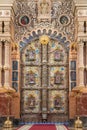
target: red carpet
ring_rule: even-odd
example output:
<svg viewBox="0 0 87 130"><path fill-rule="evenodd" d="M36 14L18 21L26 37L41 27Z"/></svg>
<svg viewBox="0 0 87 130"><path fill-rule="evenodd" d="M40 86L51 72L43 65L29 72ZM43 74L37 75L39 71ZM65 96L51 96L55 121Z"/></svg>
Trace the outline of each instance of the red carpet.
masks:
<svg viewBox="0 0 87 130"><path fill-rule="evenodd" d="M56 129L55 125L34 125L28 130L56 130Z"/></svg>
<svg viewBox="0 0 87 130"><path fill-rule="evenodd" d="M49 124L37 124L33 125L26 125L22 126L15 130L70 130L68 128L63 125L59 125L51 124L47 125Z"/></svg>

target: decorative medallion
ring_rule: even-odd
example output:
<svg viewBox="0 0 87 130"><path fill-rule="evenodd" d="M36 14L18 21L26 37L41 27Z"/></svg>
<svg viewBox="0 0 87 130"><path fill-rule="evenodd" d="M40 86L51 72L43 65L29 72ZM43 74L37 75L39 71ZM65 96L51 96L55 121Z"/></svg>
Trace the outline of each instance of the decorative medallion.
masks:
<svg viewBox="0 0 87 130"><path fill-rule="evenodd" d="M19 20L20 25L25 26L27 26L30 22L30 20L28 16L26 15L24 15L20 17Z"/></svg>
<svg viewBox="0 0 87 130"><path fill-rule="evenodd" d="M50 39L49 38L47 35L42 35L39 40L40 40L40 43L46 45L48 44Z"/></svg>
<svg viewBox="0 0 87 130"><path fill-rule="evenodd" d="M59 23L64 26L67 26L70 22L70 18L66 15L64 14L60 16L59 19Z"/></svg>

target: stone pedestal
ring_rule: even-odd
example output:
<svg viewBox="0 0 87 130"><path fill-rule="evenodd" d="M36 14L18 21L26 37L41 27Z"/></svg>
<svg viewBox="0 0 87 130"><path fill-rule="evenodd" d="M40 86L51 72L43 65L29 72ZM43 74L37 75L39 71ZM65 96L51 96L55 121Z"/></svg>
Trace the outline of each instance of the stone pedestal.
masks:
<svg viewBox="0 0 87 130"><path fill-rule="evenodd" d="M8 115L8 99L6 95L7 94L2 93L1 95L0 93L0 116L2 117Z"/></svg>
<svg viewBox="0 0 87 130"><path fill-rule="evenodd" d="M69 118L71 119L75 118L76 112L76 96L74 92L70 92L69 97Z"/></svg>
<svg viewBox="0 0 87 130"><path fill-rule="evenodd" d="M76 90L76 93L74 88L73 92L70 92L69 99L69 118L72 119L76 117L76 116L87 117L87 102L86 104L87 100L87 88L83 87L79 87L81 88L77 90L79 91Z"/></svg>
<svg viewBox="0 0 87 130"><path fill-rule="evenodd" d="M83 88L81 91L81 93L79 93L78 97L77 95L77 115L79 115L83 117L85 117L83 116L87 117L87 88Z"/></svg>
<svg viewBox="0 0 87 130"><path fill-rule="evenodd" d="M17 92L16 95L15 93L11 101L11 115L15 115L13 116L17 119L21 118L20 117L20 96Z"/></svg>

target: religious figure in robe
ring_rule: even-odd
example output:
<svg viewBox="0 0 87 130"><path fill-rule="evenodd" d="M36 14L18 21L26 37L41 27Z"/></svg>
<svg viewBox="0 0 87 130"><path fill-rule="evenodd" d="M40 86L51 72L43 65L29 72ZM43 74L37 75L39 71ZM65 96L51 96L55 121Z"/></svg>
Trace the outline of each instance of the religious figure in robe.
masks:
<svg viewBox="0 0 87 130"><path fill-rule="evenodd" d="M31 94L28 98L28 103L29 107L33 108L34 106L35 108L35 97L32 95Z"/></svg>
<svg viewBox="0 0 87 130"><path fill-rule="evenodd" d="M54 106L55 108L59 108L60 110L61 104L61 97L58 95L56 95L54 99Z"/></svg>
<svg viewBox="0 0 87 130"><path fill-rule="evenodd" d="M41 14L48 14L49 12L49 3L45 0L43 0L40 4L40 10Z"/></svg>
<svg viewBox="0 0 87 130"><path fill-rule="evenodd" d="M56 84L60 84L61 82L61 75L59 71L57 71L54 75L54 83Z"/></svg>
<svg viewBox="0 0 87 130"><path fill-rule="evenodd" d="M26 61L34 61L36 56L35 53L35 51L31 46L30 49L26 51L25 58L26 56Z"/></svg>
<svg viewBox="0 0 87 130"><path fill-rule="evenodd" d="M61 58L60 52L58 52L58 49L54 54L54 60L60 60Z"/></svg>
<svg viewBox="0 0 87 130"><path fill-rule="evenodd" d="M30 71L29 74L28 78L29 78L28 82L29 80L29 84L35 84L35 73L32 72L34 71Z"/></svg>

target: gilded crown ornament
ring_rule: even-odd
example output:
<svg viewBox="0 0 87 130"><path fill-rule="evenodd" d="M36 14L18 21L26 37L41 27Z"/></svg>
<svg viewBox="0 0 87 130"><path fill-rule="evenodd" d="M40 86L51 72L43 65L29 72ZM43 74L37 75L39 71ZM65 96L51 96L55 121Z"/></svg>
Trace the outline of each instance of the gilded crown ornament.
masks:
<svg viewBox="0 0 87 130"><path fill-rule="evenodd" d="M40 43L44 45L47 45L48 44L50 40L48 36L46 35L42 35L39 39Z"/></svg>

